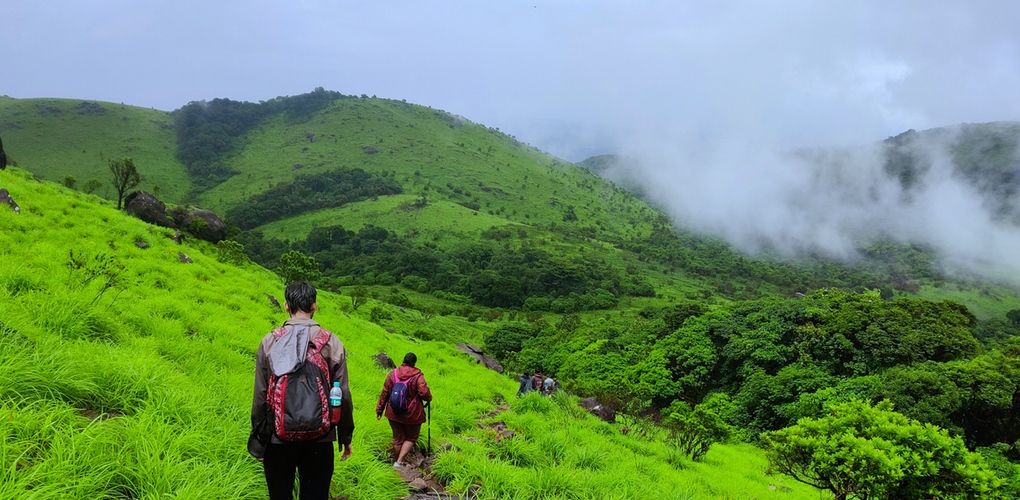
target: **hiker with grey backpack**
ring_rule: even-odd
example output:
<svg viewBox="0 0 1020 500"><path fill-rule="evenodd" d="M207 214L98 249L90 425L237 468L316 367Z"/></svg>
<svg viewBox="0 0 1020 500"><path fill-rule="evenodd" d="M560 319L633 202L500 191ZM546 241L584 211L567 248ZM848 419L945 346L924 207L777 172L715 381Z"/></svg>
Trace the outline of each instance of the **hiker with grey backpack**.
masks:
<svg viewBox="0 0 1020 500"><path fill-rule="evenodd" d="M421 425L426 422L425 409L432 399L432 395L421 371L415 367L417 359L415 353L407 353L401 365L387 375L376 408L377 419L386 416L391 427L393 437L392 441L395 460L394 467L403 467L405 458L413 448L419 437Z"/></svg>
<svg viewBox="0 0 1020 500"><path fill-rule="evenodd" d="M337 337L321 327L312 318L317 309L316 289L307 283L298 281L285 289L285 309L291 316L282 326L266 335L259 344L256 360L253 400L251 414L252 429L247 450L262 463L270 500L291 500L297 473L301 500L328 500L330 484L334 469L334 442L339 442L342 460L346 460L352 453L351 443L354 425L345 349Z"/></svg>

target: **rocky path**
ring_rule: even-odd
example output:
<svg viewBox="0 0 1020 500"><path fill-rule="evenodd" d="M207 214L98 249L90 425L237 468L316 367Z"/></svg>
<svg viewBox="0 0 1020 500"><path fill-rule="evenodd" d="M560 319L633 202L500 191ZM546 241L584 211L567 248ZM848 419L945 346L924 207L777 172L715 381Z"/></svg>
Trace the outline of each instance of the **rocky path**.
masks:
<svg viewBox="0 0 1020 500"><path fill-rule="evenodd" d="M400 500L469 500L475 497L469 492L463 496L454 495L447 492L442 484L437 481L432 473L432 464L436 457L435 453L429 456L424 455L417 449L411 452L405 459L406 466L396 469L402 479L413 493ZM478 422L480 428L490 428L496 431L499 439L513 438L513 432L508 430L503 422L484 423ZM501 405L482 417L482 421L490 419L509 409L509 406ZM442 448L445 452L455 448L448 444Z"/></svg>

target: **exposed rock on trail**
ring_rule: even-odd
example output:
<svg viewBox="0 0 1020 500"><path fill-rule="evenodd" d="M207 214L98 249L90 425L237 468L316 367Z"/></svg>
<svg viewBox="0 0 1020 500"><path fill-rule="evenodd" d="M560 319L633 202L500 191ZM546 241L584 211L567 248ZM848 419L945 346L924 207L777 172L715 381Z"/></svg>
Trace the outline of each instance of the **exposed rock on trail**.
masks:
<svg viewBox="0 0 1020 500"><path fill-rule="evenodd" d="M397 469L402 480L407 484L413 493L399 500L468 500L474 497L474 492L478 489L477 485L471 486L464 497L448 493L443 485L436 481L432 472L432 465L436 457L435 453L424 457L418 449L414 449L405 459L405 466ZM513 438L515 434L507 428L504 422L499 421L487 424L479 421L478 426L484 429L491 429L497 433L497 440ZM482 417L482 420L490 419L509 409L508 405L500 405ZM459 451L459 449L451 444L447 444L441 447L444 451Z"/></svg>
<svg viewBox="0 0 1020 500"><path fill-rule="evenodd" d="M0 189L0 203L8 205L15 212L20 214L20 208L18 204L11 198L10 194L7 189Z"/></svg>
<svg viewBox="0 0 1020 500"><path fill-rule="evenodd" d="M460 350L475 358L476 361L486 367L499 373L503 373L504 369L500 363L494 358L484 353L482 349L471 344L459 343L455 346Z"/></svg>
<svg viewBox="0 0 1020 500"><path fill-rule="evenodd" d="M615 422L616 416L616 411L609 407L599 404L594 397L590 397L581 400L578 404L600 419L606 422L611 423Z"/></svg>
<svg viewBox="0 0 1020 500"><path fill-rule="evenodd" d="M378 366L384 369L395 369L396 366L393 360L384 352L380 352L374 356L375 361Z"/></svg>
<svg viewBox="0 0 1020 500"><path fill-rule="evenodd" d="M414 493L404 499L453 499L459 497L448 494L443 485L435 480L431 470L436 455L424 456L417 450L413 450L405 459L405 466L396 469L402 479Z"/></svg>

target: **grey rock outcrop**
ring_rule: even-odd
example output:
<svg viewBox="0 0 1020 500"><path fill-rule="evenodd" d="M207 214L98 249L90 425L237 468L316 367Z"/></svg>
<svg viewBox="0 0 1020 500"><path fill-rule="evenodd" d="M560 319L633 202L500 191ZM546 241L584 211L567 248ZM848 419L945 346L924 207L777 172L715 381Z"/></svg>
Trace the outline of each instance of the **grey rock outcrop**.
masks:
<svg viewBox="0 0 1020 500"><path fill-rule="evenodd" d="M601 420L611 423L615 422L616 412L611 408L607 406L599 404L594 397L591 397L580 400L578 404Z"/></svg>
<svg viewBox="0 0 1020 500"><path fill-rule="evenodd" d="M500 363L494 358L484 353L482 349L471 344L460 343L455 346L463 352L473 357L480 364L499 373L503 373L504 369Z"/></svg>
<svg viewBox="0 0 1020 500"><path fill-rule="evenodd" d="M15 212L20 214L20 208L18 204L13 200L9 193L7 189L0 189L0 204L5 204L9 206Z"/></svg>
<svg viewBox="0 0 1020 500"><path fill-rule="evenodd" d="M227 237L228 231L226 224L213 212L208 210L195 209L193 210L176 210L172 213L177 226L190 232L197 238L214 243L217 243Z"/></svg>
<svg viewBox="0 0 1020 500"><path fill-rule="evenodd" d="M377 365L385 369L395 369L396 366L393 360L385 353L381 352L374 356Z"/></svg>
<svg viewBox="0 0 1020 500"><path fill-rule="evenodd" d="M126 196L125 201L124 210L128 213L148 223L169 228L176 228L177 226L167 217L167 213L166 205L152 194L142 191L134 191Z"/></svg>

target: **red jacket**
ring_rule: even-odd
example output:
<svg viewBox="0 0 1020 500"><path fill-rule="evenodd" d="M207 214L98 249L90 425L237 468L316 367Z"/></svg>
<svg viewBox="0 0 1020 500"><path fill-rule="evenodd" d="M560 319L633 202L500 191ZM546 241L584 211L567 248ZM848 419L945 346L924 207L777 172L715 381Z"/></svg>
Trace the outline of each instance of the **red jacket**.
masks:
<svg viewBox="0 0 1020 500"><path fill-rule="evenodd" d="M388 419L406 424L420 424L426 421L425 412L421 401L432 401L432 396L422 373L418 368L402 365L395 370L390 372L386 377L383 388L377 403L376 412L377 416L383 414L385 409L385 415ZM395 382L394 374L406 383L411 401L408 411L402 415L396 415L388 404L391 391Z"/></svg>

